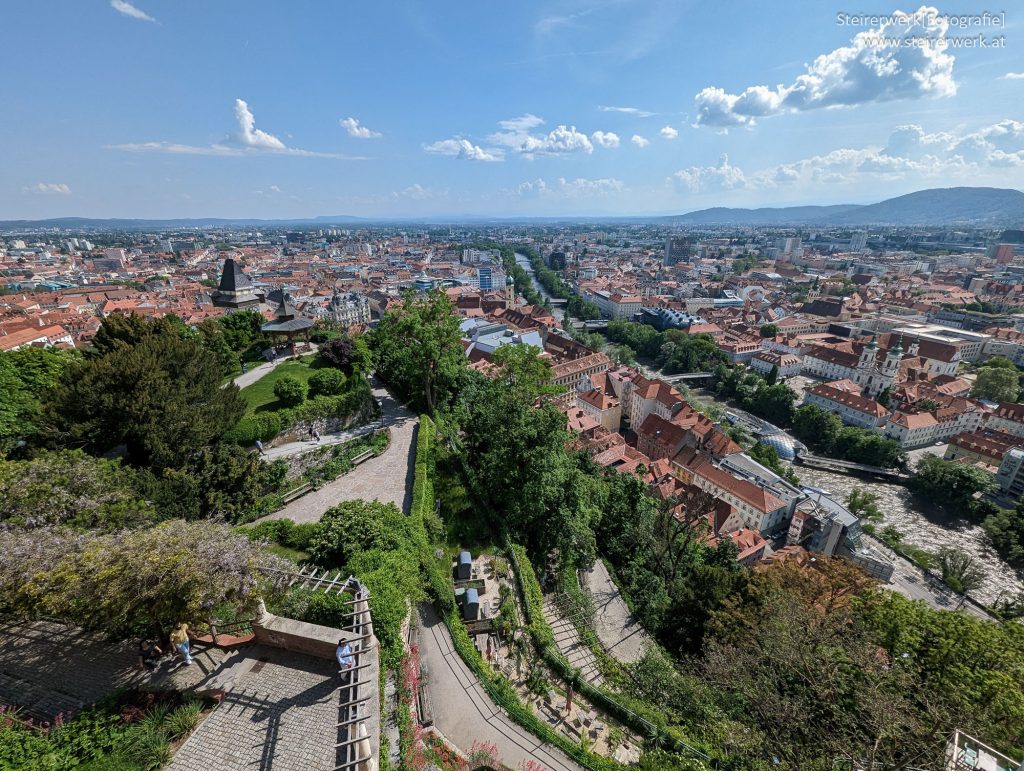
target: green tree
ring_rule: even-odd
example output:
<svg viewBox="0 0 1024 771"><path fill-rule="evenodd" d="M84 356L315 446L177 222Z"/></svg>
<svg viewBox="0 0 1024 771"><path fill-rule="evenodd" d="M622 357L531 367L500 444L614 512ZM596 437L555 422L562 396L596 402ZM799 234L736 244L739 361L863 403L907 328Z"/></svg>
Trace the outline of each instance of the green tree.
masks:
<svg viewBox="0 0 1024 771"><path fill-rule="evenodd" d="M877 504L878 499L877 495L861 488L855 487L849 493L847 499L847 507L853 514L859 518L874 521L880 520L882 516Z"/></svg>
<svg viewBox="0 0 1024 771"><path fill-rule="evenodd" d="M64 369L76 363L81 358L78 351L55 348L41 348L30 346L14 351L0 353L0 452L7 451L19 441L32 441L39 429L41 402L46 392L57 384Z"/></svg>
<svg viewBox="0 0 1024 771"><path fill-rule="evenodd" d="M984 571L974 558L961 550L943 546L936 554L937 567L944 583L955 591L968 594L984 586Z"/></svg>
<svg viewBox="0 0 1024 771"><path fill-rule="evenodd" d="M54 446L83 448L97 455L124 446L129 463L159 469L185 466L202 448L210 446L242 416L246 407L235 385L222 386L221 362L196 339L182 337L177 326L155 321L148 332L135 321L132 330L140 333L129 341L111 337L105 354L96 354L63 372L58 386L47 393L41 416L44 438Z"/></svg>
<svg viewBox="0 0 1024 771"><path fill-rule="evenodd" d="M221 327L227 345L234 351L238 353L244 352L256 345L262 346L267 344L267 336L260 330L266 320L259 312L252 310L239 310L216 318L216 323Z"/></svg>
<svg viewBox="0 0 1024 771"><path fill-rule="evenodd" d="M438 404L450 400L462 371L466 369L466 357L462 346L459 319L450 300L444 293L434 292L419 298L410 292L404 295L401 307L388 311L372 334L371 344L378 374L408 399L413 399L432 414Z"/></svg>
<svg viewBox="0 0 1024 771"><path fill-rule="evenodd" d="M322 369L313 374L310 378L308 383L310 395L315 396L321 395L330 396L342 393L346 381L345 376L339 369Z"/></svg>
<svg viewBox="0 0 1024 771"><path fill-rule="evenodd" d="M273 392L279 402L286 407L293 407L298 405L305 401L307 394L307 386L293 376L285 375L277 380L274 384Z"/></svg>
<svg viewBox="0 0 1024 771"><path fill-rule="evenodd" d="M779 383L758 388L750 402L750 409L772 422L781 425L788 425L793 418L796 395L787 385Z"/></svg>
<svg viewBox="0 0 1024 771"><path fill-rule="evenodd" d="M918 463L916 473L908 483L909 488L923 498L940 507L970 517L974 516L976 498L982 494L993 491L996 487L993 475L985 470L969 465L944 460L928 452Z"/></svg>
<svg viewBox="0 0 1024 771"><path fill-rule="evenodd" d="M880 392L876 398L877 402L884 407L889 408L892 400L891 393L891 388L888 386Z"/></svg>
<svg viewBox="0 0 1024 771"><path fill-rule="evenodd" d="M769 372L765 378L766 383L770 386L774 385L778 382L780 375L780 370L777 364L773 364Z"/></svg>
<svg viewBox="0 0 1024 771"><path fill-rule="evenodd" d="M546 399L534 406L539 398L562 390L550 383L550 366L532 346L502 346L494 353L493 362L498 369L495 378L487 380L473 396L465 426L465 446L471 477L483 508L494 513L494 523L506 525L534 555L543 557L554 548L559 548L566 559L580 566L592 562L596 548L591 523L600 515L592 501L593 480L581 472L575 458L565 450L570 440L564 413Z"/></svg>
<svg viewBox="0 0 1024 771"><path fill-rule="evenodd" d="M771 323L765 323L760 328L760 334L762 338L773 338L779 336L779 329L778 325Z"/></svg>
<svg viewBox="0 0 1024 771"><path fill-rule="evenodd" d="M1002 509L986 517L983 524L984 528L997 552L1008 562L1018 568L1024 567L1024 502L1018 501L1013 509Z"/></svg>
<svg viewBox="0 0 1024 771"><path fill-rule="evenodd" d="M994 366L990 363L978 369L975 382L970 393L974 397L1004 403L1013 403L1017 400L1019 374L1016 368L1010 369L999 366Z"/></svg>

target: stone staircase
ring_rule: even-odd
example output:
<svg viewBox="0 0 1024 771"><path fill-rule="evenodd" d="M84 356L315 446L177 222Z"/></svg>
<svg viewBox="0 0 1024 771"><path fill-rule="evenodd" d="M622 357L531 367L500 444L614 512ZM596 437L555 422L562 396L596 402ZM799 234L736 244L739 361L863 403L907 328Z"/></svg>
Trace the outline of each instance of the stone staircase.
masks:
<svg viewBox="0 0 1024 771"><path fill-rule="evenodd" d="M571 619L564 617L559 608L553 595L547 595L544 600L543 609L545 618L553 630L555 642L559 650L568 660L571 665L579 670L583 679L595 686L600 686L603 681L595 656L588 646L581 639Z"/></svg>

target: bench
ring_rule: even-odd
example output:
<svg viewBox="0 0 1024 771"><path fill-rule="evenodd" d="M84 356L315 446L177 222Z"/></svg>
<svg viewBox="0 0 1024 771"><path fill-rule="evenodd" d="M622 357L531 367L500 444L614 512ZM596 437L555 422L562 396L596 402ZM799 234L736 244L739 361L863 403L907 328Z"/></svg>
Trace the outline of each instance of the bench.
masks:
<svg viewBox="0 0 1024 771"><path fill-rule="evenodd" d="M352 458L351 462L353 467L358 465L373 457L374 457L375 453L371 450L367 450L359 454Z"/></svg>
<svg viewBox="0 0 1024 771"><path fill-rule="evenodd" d="M282 500L285 505L297 499L313 489L312 484L307 482L289 491L282 496Z"/></svg>
<svg viewBox="0 0 1024 771"><path fill-rule="evenodd" d="M417 691L417 708L420 725L425 727L433 725L432 706L428 688L429 676L429 668L426 662L420 662L420 682Z"/></svg>

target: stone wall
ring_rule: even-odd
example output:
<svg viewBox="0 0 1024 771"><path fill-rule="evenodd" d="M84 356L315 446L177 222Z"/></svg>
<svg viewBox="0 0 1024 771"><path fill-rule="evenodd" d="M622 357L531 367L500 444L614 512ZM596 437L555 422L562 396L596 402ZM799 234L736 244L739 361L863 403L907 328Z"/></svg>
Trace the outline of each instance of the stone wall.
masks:
<svg viewBox="0 0 1024 771"><path fill-rule="evenodd" d="M315 427L320 434L335 433L356 426L362 425L378 417L379 410L376 401L371 398L365 401L356 413L343 417L334 416L326 418L318 418L311 421L305 420L282 431L266 444L270 447L308 439L310 427Z"/></svg>

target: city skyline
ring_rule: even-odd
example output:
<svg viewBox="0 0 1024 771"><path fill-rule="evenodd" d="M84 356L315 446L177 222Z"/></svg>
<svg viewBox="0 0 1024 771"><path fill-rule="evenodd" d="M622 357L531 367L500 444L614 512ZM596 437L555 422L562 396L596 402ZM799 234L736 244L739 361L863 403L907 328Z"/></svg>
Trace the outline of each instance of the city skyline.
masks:
<svg viewBox="0 0 1024 771"><path fill-rule="evenodd" d="M13 35L4 48L8 117L0 131L0 160L7 172L0 188L0 219L60 217L222 217L293 218L343 214L363 217L629 215L678 213L707 207L873 202L922 188L969 184L1017 188L1024 163L1024 122L1013 106L1024 88L1024 59L1013 43L1018 20L975 2L948 8L902 8L911 18L866 19L866 11L889 16L897 7L845 10L801 2L780 10L733 3L706 9L683 3L522 4L496 12L463 4L427 11L402 3L373 8L285 8L263 3L217 6L96 0L20 7L8 12L12 30L46 29L46 36ZM884 37L925 40L923 46L883 41Z"/></svg>

